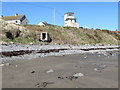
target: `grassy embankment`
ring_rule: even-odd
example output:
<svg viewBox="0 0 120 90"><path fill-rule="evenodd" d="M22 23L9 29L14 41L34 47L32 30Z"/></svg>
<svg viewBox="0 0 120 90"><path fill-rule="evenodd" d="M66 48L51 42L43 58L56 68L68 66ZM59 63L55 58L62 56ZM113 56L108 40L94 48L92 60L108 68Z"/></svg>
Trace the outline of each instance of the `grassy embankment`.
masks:
<svg viewBox="0 0 120 90"><path fill-rule="evenodd" d="M118 34L108 30L103 30L89 29L80 27L78 30L78 28L68 27L52 26L46 26L32 25L28 25L22 26L11 24L4 24L3 26L2 24L2 29L0 30L1 36L1 40L7 42L11 42L24 44L28 44L32 42L32 43L37 44L52 44L56 43L61 44L75 44L79 45L84 44L99 44L97 43L106 44L118 44L118 42L120 39L120 35L118 35ZM52 40L53 41L49 43L45 42L40 42L39 40L41 31L42 32L47 32L49 33Z"/></svg>

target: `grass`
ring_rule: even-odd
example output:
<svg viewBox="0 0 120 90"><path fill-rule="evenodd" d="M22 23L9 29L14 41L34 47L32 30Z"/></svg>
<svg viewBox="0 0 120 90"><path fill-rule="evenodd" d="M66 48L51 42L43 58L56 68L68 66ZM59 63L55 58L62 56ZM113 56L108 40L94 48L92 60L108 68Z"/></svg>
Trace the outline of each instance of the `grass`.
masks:
<svg viewBox="0 0 120 90"><path fill-rule="evenodd" d="M87 44L85 43L90 44L88 43L93 44L99 43L108 44L118 44L118 40L120 40L120 35L117 34L108 30L99 30L83 28L66 27L56 26L48 26L32 25L26 25L22 26L25 27L25 30L21 30L20 34L17 38L16 36L17 35L15 35L18 30L16 29L18 28L12 27L11 27L7 29L3 30L3 32L1 31L3 34L4 35L7 30L7 32L9 31L13 34L14 38L13 40L7 38L3 38L2 40L7 42L11 42L25 44L31 43L31 42L35 44L52 44L56 43L63 44L76 44L78 45L83 44ZM51 38L52 38L52 42L50 43L45 42L41 42L39 41L40 33L43 32L47 32L49 33ZM19 27L21 27L20 25Z"/></svg>
<svg viewBox="0 0 120 90"><path fill-rule="evenodd" d="M9 43L13 42L17 44L30 44L30 43L34 44L47 45L50 43L46 42L41 42L37 40L35 40L32 38L23 38L19 37L12 40L10 39L4 39L4 41Z"/></svg>

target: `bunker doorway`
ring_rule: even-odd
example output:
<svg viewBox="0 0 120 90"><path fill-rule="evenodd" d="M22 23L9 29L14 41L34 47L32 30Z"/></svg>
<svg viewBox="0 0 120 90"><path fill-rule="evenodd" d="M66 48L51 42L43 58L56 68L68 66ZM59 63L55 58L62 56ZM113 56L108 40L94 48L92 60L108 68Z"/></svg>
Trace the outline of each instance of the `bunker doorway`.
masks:
<svg viewBox="0 0 120 90"><path fill-rule="evenodd" d="M47 42L51 42L52 40L50 37L49 33L47 32L42 32L40 36L40 41Z"/></svg>
<svg viewBox="0 0 120 90"><path fill-rule="evenodd" d="M46 33L42 33L42 40L45 40L47 38L46 35L47 37Z"/></svg>

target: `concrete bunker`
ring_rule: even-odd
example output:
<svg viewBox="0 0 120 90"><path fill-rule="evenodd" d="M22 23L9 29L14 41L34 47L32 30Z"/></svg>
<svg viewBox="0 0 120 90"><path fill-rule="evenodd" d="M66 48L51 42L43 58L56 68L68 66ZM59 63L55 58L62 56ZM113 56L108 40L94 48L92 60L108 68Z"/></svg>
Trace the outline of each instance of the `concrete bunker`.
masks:
<svg viewBox="0 0 120 90"><path fill-rule="evenodd" d="M47 32L42 32L40 35L40 41L47 42L51 42L52 40L50 37L49 33Z"/></svg>

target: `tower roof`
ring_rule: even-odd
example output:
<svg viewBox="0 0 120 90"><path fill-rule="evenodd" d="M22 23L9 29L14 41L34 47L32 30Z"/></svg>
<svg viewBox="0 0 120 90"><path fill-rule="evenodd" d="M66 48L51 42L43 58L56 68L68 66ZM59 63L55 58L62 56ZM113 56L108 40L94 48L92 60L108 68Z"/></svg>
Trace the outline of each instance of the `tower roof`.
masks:
<svg viewBox="0 0 120 90"><path fill-rule="evenodd" d="M66 18L66 20L76 20L76 18Z"/></svg>
<svg viewBox="0 0 120 90"><path fill-rule="evenodd" d="M74 14L74 12L66 12L68 13L64 13L67 14Z"/></svg>

